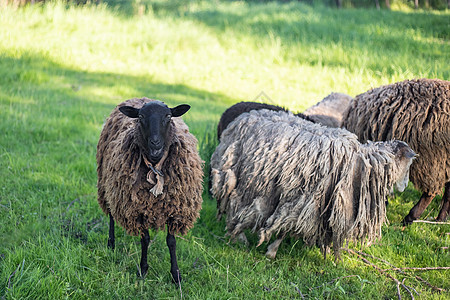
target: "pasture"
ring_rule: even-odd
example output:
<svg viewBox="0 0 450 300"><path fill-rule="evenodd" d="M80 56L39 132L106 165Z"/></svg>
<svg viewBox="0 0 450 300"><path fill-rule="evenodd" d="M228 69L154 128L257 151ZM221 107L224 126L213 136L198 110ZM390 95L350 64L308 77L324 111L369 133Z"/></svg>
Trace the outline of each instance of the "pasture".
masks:
<svg viewBox="0 0 450 300"><path fill-rule="evenodd" d="M343 251L342 260L336 262L331 254L325 260L317 247L306 247L301 240L285 240L273 261L264 256L268 244L256 248L256 238L250 234L250 247L232 243L224 235L225 223L216 221L216 201L208 196L206 176L201 217L187 236L177 238L178 261L183 281L179 289L171 283L169 256L163 232L150 232L149 271L144 280L136 276L140 257L140 239L128 235L116 225L116 250L107 250L108 218L101 211L96 200L96 146L103 122L115 105L126 99L143 96L162 100L173 106L185 102L193 107L183 118L199 141L199 150L207 168L210 157L216 146L216 126L222 112L236 102L250 100L263 101L288 107L294 111L302 111L334 91L354 96L375 87L410 78L437 78L450 80L450 11L392 11L368 9L336 9L295 2L279 3L196 1L154 1L154 5L117 6L109 4L79 6L53 3L18 8L0 6L0 299L261 299L314 298L345 299L397 298L397 284L388 275L415 289L411 293L418 299L447 299L450 294L450 270L412 270L379 272L356 255ZM399 223L421 196L410 184L406 191L390 198L387 214L390 223L383 226L383 238L369 247L351 243L347 247L372 255L365 258L382 269L405 268L450 267L450 225L417 223L405 228ZM439 213L439 202L434 200L421 219L433 219ZM401 298L412 298L407 290L399 287ZM448 292L436 292L437 287Z"/></svg>

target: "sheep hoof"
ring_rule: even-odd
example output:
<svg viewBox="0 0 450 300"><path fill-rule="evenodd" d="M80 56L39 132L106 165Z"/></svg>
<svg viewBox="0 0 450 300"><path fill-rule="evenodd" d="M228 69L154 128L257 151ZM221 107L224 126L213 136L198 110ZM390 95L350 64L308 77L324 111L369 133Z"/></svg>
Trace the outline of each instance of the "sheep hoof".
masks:
<svg viewBox="0 0 450 300"><path fill-rule="evenodd" d="M245 233L241 233L237 236L236 240L246 246L250 245L249 244L249 243L246 237Z"/></svg>
<svg viewBox="0 0 450 300"><path fill-rule="evenodd" d="M436 222L446 222L446 221L448 217L448 215L441 216L439 215L437 219L436 217Z"/></svg>
<svg viewBox="0 0 450 300"><path fill-rule="evenodd" d="M140 270L137 271L137 276L141 278L145 278L148 271L148 267L149 269L148 265L143 265L145 266L141 266Z"/></svg>
<svg viewBox="0 0 450 300"><path fill-rule="evenodd" d="M414 220L410 215L408 215L403 219L402 224L404 226L408 226L412 224Z"/></svg>
<svg viewBox="0 0 450 300"><path fill-rule="evenodd" d="M273 260L273 258L274 260L276 256L276 252L268 250L265 255L266 257Z"/></svg>
<svg viewBox="0 0 450 300"><path fill-rule="evenodd" d="M181 282L182 281L180 273L178 269L175 272L171 271L172 277L172 282L175 284L179 285Z"/></svg>
<svg viewBox="0 0 450 300"><path fill-rule="evenodd" d="M109 239L108 240L107 247L111 249L112 250L116 249L115 248L115 240Z"/></svg>

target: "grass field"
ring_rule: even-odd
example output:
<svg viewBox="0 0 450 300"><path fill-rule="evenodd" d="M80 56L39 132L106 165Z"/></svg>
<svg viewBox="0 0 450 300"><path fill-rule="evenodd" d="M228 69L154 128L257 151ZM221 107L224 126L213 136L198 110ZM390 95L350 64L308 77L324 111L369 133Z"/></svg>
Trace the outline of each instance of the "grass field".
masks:
<svg viewBox="0 0 450 300"><path fill-rule="evenodd" d="M140 255L139 238L126 235L117 225L115 252L106 248L108 221L96 203L96 144L104 121L116 104L128 98L145 96L163 100L172 105L187 103L193 107L183 118L199 140L199 151L207 163L216 145L215 130L221 113L234 102L256 99L287 106L295 111L302 111L332 92L342 92L354 96L376 86L417 77L450 79L450 12L412 12L345 9L340 10L297 3L248 4L244 2L155 1L153 6L67 6L63 4L0 9L0 299L169 299L176 298L197 299L376 298L397 298L396 283L345 251L340 262L335 262L332 255L324 259L317 248L306 247L302 241L288 240L283 243L275 260L267 260L264 255L267 245L256 248L255 236L250 237L250 248L228 242L224 235L225 224L215 220L215 201L205 193L201 217L189 235L177 239L177 250L180 269L184 280L179 289L171 283L169 256L163 232L153 233L149 253L149 272L144 280L136 276ZM404 229L399 223L421 195L410 186L406 191L393 197L388 208L389 223L383 229L383 239L368 248L350 243L349 247L384 259L397 267L450 267L450 225L434 225L418 223ZM437 293L429 286L418 280L419 276L434 286L450 290L450 270L424 271L387 272L417 290L421 299L448 299L449 293ZM434 218L440 209L436 200L429 207L422 218ZM391 267L378 260L369 259L384 269ZM410 298L408 292L401 288L401 297Z"/></svg>

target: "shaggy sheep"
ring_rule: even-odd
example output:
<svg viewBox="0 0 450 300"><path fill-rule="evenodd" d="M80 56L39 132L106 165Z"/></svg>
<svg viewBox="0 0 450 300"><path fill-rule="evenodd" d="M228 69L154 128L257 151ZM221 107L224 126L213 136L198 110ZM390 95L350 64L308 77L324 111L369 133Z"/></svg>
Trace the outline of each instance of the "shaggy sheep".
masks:
<svg viewBox="0 0 450 300"><path fill-rule="evenodd" d="M326 97L315 105L307 109L303 114L307 116L316 123L319 123L328 127L341 127L343 114L344 114L350 103L353 98L351 96L341 93L332 93Z"/></svg>
<svg viewBox="0 0 450 300"><path fill-rule="evenodd" d="M274 111L282 111L287 112L288 110L286 108L274 105L264 103L252 102L247 102L243 101L245 102L240 102L233 105L226 110L222 115L219 121L217 129L217 136L219 141L222 133L230 123L243 113L252 111L253 110L257 110L266 109ZM297 113L296 116L309 120L309 118L301 113Z"/></svg>
<svg viewBox="0 0 450 300"><path fill-rule="evenodd" d="M108 247L113 248L115 244L114 231L114 221L118 221L128 234L141 236L141 276L145 275L148 269L147 252L149 241L149 228L160 230L167 226L168 233L166 240L169 249L171 261L171 274L175 283L180 283L180 278L175 251L176 245L174 234L184 234L191 228L198 217L202 202L202 162L196 148L197 140L189 131L185 123L179 117L189 109L190 105L180 105L174 108L170 108L162 102L145 98L139 99L135 98L125 101L117 106L106 121L97 146L98 202L104 213L110 216Z"/></svg>
<svg viewBox="0 0 450 300"><path fill-rule="evenodd" d="M445 189L441 209L437 218L438 221L445 221L450 212L450 81L434 79L418 79L416 80L408 80L376 88L355 97L344 116L343 127L356 134L361 141L371 140L376 141L384 141L392 139L397 139L407 142L414 151L418 153L418 157L411 166L411 180L417 189L421 190L423 194L418 202L404 219L403 224L410 224L413 220L417 220L435 196L440 193L445 185Z"/></svg>
<svg viewBox="0 0 450 300"><path fill-rule="evenodd" d="M302 237L308 245L317 244L325 254L332 244L336 257L339 257L339 249L345 240L364 240L370 242L381 235L381 227L385 219L385 200L393 183L398 183L400 189L404 188L408 181L408 169L415 154L404 142L396 141L360 144L354 134L339 128L330 128L298 118L289 113L259 110L243 114L230 124L223 133L221 141L211 158L212 176L212 193L218 202L218 219L226 212L226 227L228 234L234 237L247 229L258 231L259 243L270 240L273 233L279 238L268 247L267 256L274 258L281 242L287 233L295 237Z"/></svg>

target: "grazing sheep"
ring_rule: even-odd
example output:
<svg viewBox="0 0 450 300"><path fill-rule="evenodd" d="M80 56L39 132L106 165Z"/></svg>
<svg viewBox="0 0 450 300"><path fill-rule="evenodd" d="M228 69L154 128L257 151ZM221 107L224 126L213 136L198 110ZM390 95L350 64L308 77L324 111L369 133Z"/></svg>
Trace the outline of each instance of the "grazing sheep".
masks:
<svg viewBox="0 0 450 300"><path fill-rule="evenodd" d="M198 217L202 202L202 162L196 148L197 140L189 131L185 123L179 117L189 110L190 105L180 105L174 108L170 108L162 102L146 98L126 100L117 106L106 121L97 146L98 202L104 213L110 216L108 247L115 248L114 221L118 221L128 234L141 236L141 275L144 276L148 270L147 251L150 238L148 229L162 230L167 225L168 234L166 240L169 249L171 261L171 274L174 282L179 284L180 278L175 251L176 245L174 234L184 234L191 228Z"/></svg>
<svg viewBox="0 0 450 300"><path fill-rule="evenodd" d="M407 142L418 155L411 167L411 180L417 189L421 190L423 194L418 202L404 219L403 224L407 225L418 219L435 196L445 187L441 209L437 218L438 221L445 221L450 212L450 81L434 79L418 79L414 80L408 80L376 88L355 97L344 116L343 127L357 135L361 141L371 140L376 141L384 141L392 139L397 139Z"/></svg>
<svg viewBox="0 0 450 300"><path fill-rule="evenodd" d="M270 245L266 255L273 258L276 254L278 247L286 234L303 238L308 245L317 244L325 254L332 244L336 257L339 257L339 249L345 240L365 240L369 242L381 236L381 227L385 220L385 199L394 183L398 183L399 190L407 186L409 166L415 154L404 142L396 141L360 144L354 134L339 128L330 128L298 118L289 113L259 110L243 114L230 124L223 133L221 141L211 158L212 176L212 193L218 202L218 219L226 212L226 229L232 238L240 234L246 229L259 232L259 244L270 239L273 233L277 234L277 240Z"/></svg>
<svg viewBox="0 0 450 300"><path fill-rule="evenodd" d="M252 111L253 110L257 110L266 109L274 111L282 111L287 112L286 108L274 105L264 103L252 102L247 102L243 101L245 102L240 102L233 105L226 110L222 115L219 122L217 129L217 136L219 140L223 132L230 123L243 113ZM309 120L310 119L301 113L297 113L296 116Z"/></svg>
<svg viewBox="0 0 450 300"><path fill-rule="evenodd" d="M304 114L314 121L315 123L319 123L328 127L341 127L342 123L342 117L348 107L350 103L353 98L351 96L341 93L332 93L326 97L315 105L307 109Z"/></svg>

